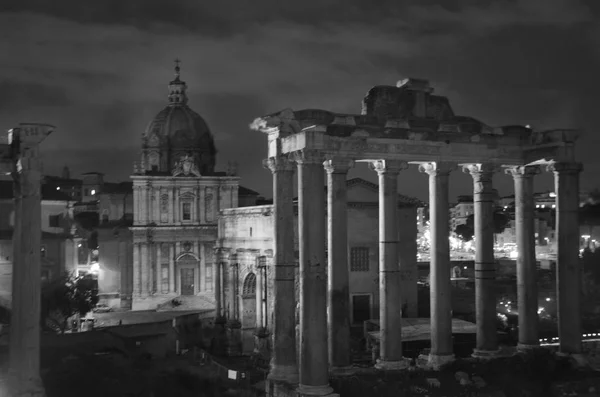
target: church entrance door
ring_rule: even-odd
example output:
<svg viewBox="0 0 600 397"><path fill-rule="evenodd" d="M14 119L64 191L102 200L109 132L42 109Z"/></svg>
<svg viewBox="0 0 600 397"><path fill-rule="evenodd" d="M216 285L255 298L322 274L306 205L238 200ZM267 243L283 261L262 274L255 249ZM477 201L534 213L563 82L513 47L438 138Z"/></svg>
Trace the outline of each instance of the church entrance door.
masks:
<svg viewBox="0 0 600 397"><path fill-rule="evenodd" d="M181 295L194 295L194 268L181 268Z"/></svg>
<svg viewBox="0 0 600 397"><path fill-rule="evenodd" d="M254 348L254 332L257 326L256 315L256 276L254 273L250 273L244 280L242 291L242 312L241 319L242 341L243 354L249 354L253 352Z"/></svg>

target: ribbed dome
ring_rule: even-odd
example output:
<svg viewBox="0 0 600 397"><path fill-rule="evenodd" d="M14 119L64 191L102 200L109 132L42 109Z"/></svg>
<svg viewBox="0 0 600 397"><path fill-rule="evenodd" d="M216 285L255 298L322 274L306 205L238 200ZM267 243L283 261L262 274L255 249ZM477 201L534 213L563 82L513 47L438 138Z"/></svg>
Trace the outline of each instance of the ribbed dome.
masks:
<svg viewBox="0 0 600 397"><path fill-rule="evenodd" d="M216 150L213 137L204 119L187 105L186 84L179 79L179 65L176 69L176 77L169 85L169 103L163 110L159 112L149 124L142 138L142 160L141 169L147 173L171 173L175 163L188 154L193 157L200 173L204 175L213 175L216 158Z"/></svg>

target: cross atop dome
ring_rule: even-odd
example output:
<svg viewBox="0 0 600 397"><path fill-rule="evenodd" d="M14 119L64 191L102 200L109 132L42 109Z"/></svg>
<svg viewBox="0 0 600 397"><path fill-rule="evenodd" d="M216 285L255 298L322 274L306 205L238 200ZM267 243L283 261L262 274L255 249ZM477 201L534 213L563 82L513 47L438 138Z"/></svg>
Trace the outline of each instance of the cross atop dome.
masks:
<svg viewBox="0 0 600 397"><path fill-rule="evenodd" d="M185 82L180 80L180 64L181 62L177 57L174 62L175 62L175 79L169 83L169 106L178 106L185 105L188 99L186 93L187 86Z"/></svg>
<svg viewBox="0 0 600 397"><path fill-rule="evenodd" d="M175 65L175 80L178 81L180 76L180 66L179 66L181 62L177 57L174 61Z"/></svg>

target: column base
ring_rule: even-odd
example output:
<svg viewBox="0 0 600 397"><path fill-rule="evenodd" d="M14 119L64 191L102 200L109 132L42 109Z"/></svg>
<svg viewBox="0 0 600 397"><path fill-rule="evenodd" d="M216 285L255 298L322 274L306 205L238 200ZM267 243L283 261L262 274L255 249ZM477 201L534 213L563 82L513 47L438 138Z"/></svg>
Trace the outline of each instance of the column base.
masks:
<svg viewBox="0 0 600 397"><path fill-rule="evenodd" d="M443 355L439 355L430 353L427 360L427 367L434 370L434 371L438 371L449 364L455 361L455 354Z"/></svg>
<svg viewBox="0 0 600 397"><path fill-rule="evenodd" d="M474 350L471 356L476 359L489 360L497 358L501 355L501 349L495 350L494 351L484 350L474 349Z"/></svg>
<svg viewBox="0 0 600 397"><path fill-rule="evenodd" d="M339 377L348 376L352 375L356 373L356 368L355 368L351 366L347 366L343 367L331 367L329 370L331 376L335 376Z"/></svg>
<svg viewBox="0 0 600 397"><path fill-rule="evenodd" d="M290 384L297 385L299 381L298 368L295 366L272 365L268 375L267 379L280 382L284 382Z"/></svg>
<svg viewBox="0 0 600 397"><path fill-rule="evenodd" d="M297 388L298 397L311 396L326 396L330 397L339 396L338 394L333 394L333 388L328 385L317 386L301 385Z"/></svg>
<svg viewBox="0 0 600 397"><path fill-rule="evenodd" d="M377 369L390 371L391 370L402 370L407 369L410 365L410 359L402 358L401 360L395 361L390 361L378 359L374 367Z"/></svg>
<svg viewBox="0 0 600 397"><path fill-rule="evenodd" d="M542 348L539 344L528 344L518 343L517 346L517 351L520 352L529 352Z"/></svg>

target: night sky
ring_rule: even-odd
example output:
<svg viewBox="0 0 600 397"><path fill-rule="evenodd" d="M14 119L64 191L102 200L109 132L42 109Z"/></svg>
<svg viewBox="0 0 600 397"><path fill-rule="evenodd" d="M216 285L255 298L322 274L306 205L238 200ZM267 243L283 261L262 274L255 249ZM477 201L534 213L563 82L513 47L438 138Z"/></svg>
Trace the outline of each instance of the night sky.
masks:
<svg viewBox="0 0 600 397"><path fill-rule="evenodd" d="M260 165L266 154L266 136L247 128L254 118L286 108L320 108L340 112L359 113L362 98L372 85L393 85L403 77L429 78L436 94L448 96L455 113L475 117L490 125L529 124L536 128L583 128L587 136L580 141L578 154L585 167L581 188L600 187L596 176L600 170L600 132L596 130L600 81L600 3L596 0L426 0L399 1L391 0L214 1L114 0L3 0L0 5L0 128L7 129L26 121L56 124L57 130L43 145L46 174L59 174L62 166L69 165L72 175L90 171L104 172L110 182L127 179L138 156L141 136L149 121L167 104L167 83L173 78L173 59L181 58L181 77L189 84L189 106L205 118L216 137L221 170L229 160L238 160L242 184L271 197L271 174ZM413 169L400 175L400 192L421 198L427 198L427 177ZM472 192L471 178L457 171L452 177L451 197ZM494 181L501 194L512 194L512 179L499 174ZM536 179L537 191L552 189L552 176L546 173ZM375 174L362 163L349 176L363 176L375 182Z"/></svg>

